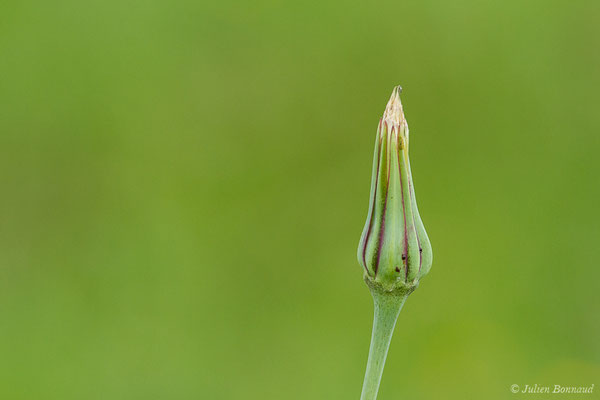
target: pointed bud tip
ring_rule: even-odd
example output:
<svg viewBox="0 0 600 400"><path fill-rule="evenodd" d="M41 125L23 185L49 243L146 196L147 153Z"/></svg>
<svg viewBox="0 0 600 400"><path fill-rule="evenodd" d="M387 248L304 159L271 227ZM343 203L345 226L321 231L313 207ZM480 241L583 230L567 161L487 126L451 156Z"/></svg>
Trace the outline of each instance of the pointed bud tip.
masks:
<svg viewBox="0 0 600 400"><path fill-rule="evenodd" d="M400 97L402 90L402 86L396 86L393 91L385 109L383 116L383 120L390 126L398 126L406 123L401 102Z"/></svg>

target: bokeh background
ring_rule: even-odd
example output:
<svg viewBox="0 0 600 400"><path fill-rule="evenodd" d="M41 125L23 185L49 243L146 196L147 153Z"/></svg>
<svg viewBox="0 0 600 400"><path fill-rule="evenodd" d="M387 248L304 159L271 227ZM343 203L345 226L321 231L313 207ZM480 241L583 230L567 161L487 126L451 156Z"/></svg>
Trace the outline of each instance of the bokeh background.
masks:
<svg viewBox="0 0 600 400"><path fill-rule="evenodd" d="M405 110L411 130L411 157L420 210L434 247L434 267L405 305L394 337L379 399L490 399L529 398L509 392L511 384L596 386L594 395L560 395L560 399L600 397L600 206L600 72L600 2L591 0L425 1L183 1L57 1L7 0L0 5L0 399L74 399L358 399L370 340L372 302L354 254L367 212L372 150L377 122L394 85L402 84Z"/></svg>

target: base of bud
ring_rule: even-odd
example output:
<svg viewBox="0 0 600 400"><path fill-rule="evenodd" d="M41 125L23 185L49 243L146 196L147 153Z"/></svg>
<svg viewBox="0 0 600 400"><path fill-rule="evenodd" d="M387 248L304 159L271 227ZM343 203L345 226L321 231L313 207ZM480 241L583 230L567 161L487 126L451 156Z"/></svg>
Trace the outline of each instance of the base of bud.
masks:
<svg viewBox="0 0 600 400"><path fill-rule="evenodd" d="M417 288L419 284L418 280L410 283L406 283L399 281L395 282L392 284L385 284L372 279L369 275L365 273L363 277L367 285L372 292L394 296L407 296L413 292Z"/></svg>

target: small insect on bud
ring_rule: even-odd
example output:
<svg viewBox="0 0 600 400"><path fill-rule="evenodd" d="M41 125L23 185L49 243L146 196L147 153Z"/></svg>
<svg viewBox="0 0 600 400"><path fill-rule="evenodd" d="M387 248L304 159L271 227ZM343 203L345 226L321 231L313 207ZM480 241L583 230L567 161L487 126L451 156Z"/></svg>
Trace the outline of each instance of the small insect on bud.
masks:
<svg viewBox="0 0 600 400"><path fill-rule="evenodd" d="M427 274L432 264L432 251L430 242L418 211L412 179L409 158L409 131L400 99L401 87L397 86L394 90L379 123L375 145L369 209L366 222L358 248L358 259L365 271L365 280L370 287L390 291L412 292L418 285L420 278Z"/></svg>

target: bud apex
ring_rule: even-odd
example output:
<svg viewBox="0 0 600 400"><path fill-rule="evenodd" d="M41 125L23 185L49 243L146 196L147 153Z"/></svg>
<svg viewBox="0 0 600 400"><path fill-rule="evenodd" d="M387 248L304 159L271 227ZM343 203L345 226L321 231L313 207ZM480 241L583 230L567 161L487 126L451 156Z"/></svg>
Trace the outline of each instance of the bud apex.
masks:
<svg viewBox="0 0 600 400"><path fill-rule="evenodd" d="M417 287L421 277L428 273L432 262L432 252L431 245L418 211L415 196L410 167L408 151L409 143L409 132L400 99L401 88L397 86L394 90L378 127L374 157L369 210L366 222L358 248L358 260L365 270L365 280L369 286L381 288L386 291L398 291L410 293Z"/></svg>

